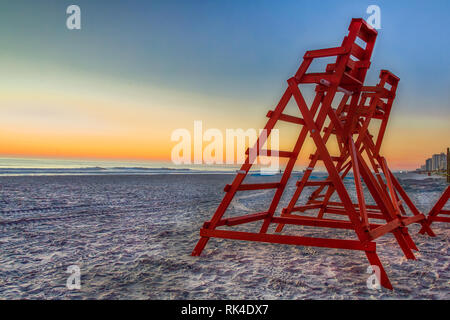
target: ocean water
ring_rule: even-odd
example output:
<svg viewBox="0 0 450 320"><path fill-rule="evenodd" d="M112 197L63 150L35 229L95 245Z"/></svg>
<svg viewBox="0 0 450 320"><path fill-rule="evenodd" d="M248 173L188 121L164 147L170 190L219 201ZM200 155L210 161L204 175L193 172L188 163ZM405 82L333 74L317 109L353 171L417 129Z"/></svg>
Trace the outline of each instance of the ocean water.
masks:
<svg viewBox="0 0 450 320"><path fill-rule="evenodd" d="M450 299L449 236L448 224L434 223L436 238L418 235L418 225L411 226L410 232L420 250L415 261L406 260L392 235L387 235L377 239L377 251L396 290L371 290L366 287L368 263L363 253L353 251L211 239L200 258L189 256L199 237L199 230L204 221L209 220L224 194L223 187L234 178L228 174L178 174L30 175L0 175L0 299L283 299ZM446 186L442 179L411 174L398 175L402 184L421 211L428 212ZM263 190L239 193L226 214L232 216L265 210L274 191ZM282 234L330 237L349 237L354 235L351 231L288 226ZM69 290L66 285L69 274L66 269L74 264L80 268L81 289ZM285 206L300 174L296 173L290 181L279 209ZM249 182L276 181L280 176L265 177L252 175ZM259 230L260 221L244 226L236 226L236 230ZM356 197L350 178L344 181L350 189L352 197ZM318 172L316 179L324 177Z"/></svg>
<svg viewBox="0 0 450 320"><path fill-rule="evenodd" d="M239 168L235 166L226 166L181 165L176 165L170 162L166 162L121 160L82 160L31 158L0 158L0 176L25 176L48 175L127 175L180 174L186 174L193 173L197 174L206 173L234 173Z"/></svg>

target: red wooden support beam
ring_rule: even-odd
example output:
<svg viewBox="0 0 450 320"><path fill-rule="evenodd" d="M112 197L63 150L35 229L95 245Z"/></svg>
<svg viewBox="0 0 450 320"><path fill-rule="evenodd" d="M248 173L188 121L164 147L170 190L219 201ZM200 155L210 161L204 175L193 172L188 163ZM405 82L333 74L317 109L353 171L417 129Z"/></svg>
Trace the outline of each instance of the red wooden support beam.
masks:
<svg viewBox="0 0 450 320"><path fill-rule="evenodd" d="M396 220L391 220L391 221L384 225L382 225L373 230L369 231L370 237L373 241L374 240L377 238L390 232L401 226L401 221L398 219L394 219Z"/></svg>
<svg viewBox="0 0 450 320"><path fill-rule="evenodd" d="M356 191L359 205L359 211L361 219L363 226L367 229L369 224L366 207L365 199L363 191L363 188L361 180L361 175L359 169L357 154L356 149L352 137L349 137L348 143L351 157L352 161L354 178Z"/></svg>
<svg viewBox="0 0 450 320"><path fill-rule="evenodd" d="M273 189L277 188L281 185L278 183L258 183L256 184L243 184L239 185L237 189L238 191L249 190L254 190ZM231 190L232 186L233 185L226 185L224 189L225 192L229 192Z"/></svg>
<svg viewBox="0 0 450 320"><path fill-rule="evenodd" d="M229 239L274 243L296 245L331 248L342 249L366 251L375 251L376 247L376 242L370 242L362 243L357 240L329 239L331 238L319 238L295 236L256 233L221 230L200 229L200 237L211 237Z"/></svg>
<svg viewBox="0 0 450 320"><path fill-rule="evenodd" d="M331 207L328 206L325 210L325 212L334 214L343 215L347 215L346 210L344 209L339 208ZM374 213L368 212L367 215L369 218L382 220L386 220L386 217L380 213ZM359 213L358 210L357 212Z"/></svg>
<svg viewBox="0 0 450 320"><path fill-rule="evenodd" d="M411 217L404 218L402 217L401 221L404 226L407 226L413 223L416 223L421 221L426 220L426 219L425 215L421 214L417 215L415 215Z"/></svg>
<svg viewBox="0 0 450 320"><path fill-rule="evenodd" d="M439 215L444 214L448 214L447 210L444 211L442 210L450 198L450 186L448 186L440 198L433 207L429 213L428 216L427 220L420 231L418 231L422 234L424 234L430 226L432 222L450 222L450 219L447 217L439 217Z"/></svg>
<svg viewBox="0 0 450 320"><path fill-rule="evenodd" d="M258 213L255 213L237 217L233 217L220 220L216 225L217 226L222 226L224 225L229 226L233 226L246 223L257 221L264 219L268 214L267 212L262 212ZM203 226L203 228L209 228L210 224L210 222L205 222Z"/></svg>
<svg viewBox="0 0 450 320"><path fill-rule="evenodd" d="M450 222L450 218L448 217L432 216L434 217L430 217L430 220L433 222L445 222L449 223Z"/></svg>
<svg viewBox="0 0 450 320"><path fill-rule="evenodd" d="M341 202L336 202L330 201L329 200L328 205L334 206L343 207L343 203ZM376 205L371 205L367 204L366 207L368 209L378 209L380 208ZM354 203L353 204L354 207L358 207L358 204ZM312 201L310 202L314 202L316 201Z"/></svg>
<svg viewBox="0 0 450 320"><path fill-rule="evenodd" d="M331 159L336 162L341 161L342 159L341 157L337 156L331 156ZM309 159L313 159L314 157L314 156L312 153L309 157ZM322 160L322 159L319 155L318 160Z"/></svg>
<svg viewBox="0 0 450 320"><path fill-rule="evenodd" d="M301 118L285 114L281 114L280 116L279 114L278 120L286 122L294 123L295 124L304 125L305 123L303 119ZM273 111L269 111L266 116L270 118L273 117L274 113Z"/></svg>
<svg viewBox="0 0 450 320"><path fill-rule="evenodd" d="M333 56L342 55L348 53L348 49L344 47L337 47L335 48L331 48L307 51L304 56L304 58L317 58Z"/></svg>
<svg viewBox="0 0 450 320"><path fill-rule="evenodd" d="M279 151L269 150L261 149L263 150L259 150L256 154L256 151L255 154L260 156L275 157L286 158L290 158L295 155L294 154L293 152L285 151ZM247 155L253 151L254 152L253 148L249 150L245 150Z"/></svg>
<svg viewBox="0 0 450 320"><path fill-rule="evenodd" d="M349 221L338 220L328 219L321 219L310 217L304 217L291 215L287 215L283 217L273 217L271 222L278 223L297 225L301 225L317 227L321 227L341 229L354 229L353 224Z"/></svg>
<svg viewBox="0 0 450 320"><path fill-rule="evenodd" d="M302 216L291 214L287 214L282 217L273 217L271 222L277 223L308 226L317 227L335 228L338 229L354 229L353 224L349 221L332 219L328 219L318 218L306 216ZM371 223L369 225L371 229L375 229L386 225L375 224Z"/></svg>
<svg viewBox="0 0 450 320"><path fill-rule="evenodd" d="M296 212L302 211L301 212L308 210L316 209L320 209L322 206L322 204L309 204L307 205L297 206L293 208L292 208L291 212L297 211Z"/></svg>
<svg viewBox="0 0 450 320"><path fill-rule="evenodd" d="M324 180L326 181L308 181L303 185L306 186L317 186L328 185L332 185L332 181L328 180ZM300 185L300 182L297 182L297 185Z"/></svg>

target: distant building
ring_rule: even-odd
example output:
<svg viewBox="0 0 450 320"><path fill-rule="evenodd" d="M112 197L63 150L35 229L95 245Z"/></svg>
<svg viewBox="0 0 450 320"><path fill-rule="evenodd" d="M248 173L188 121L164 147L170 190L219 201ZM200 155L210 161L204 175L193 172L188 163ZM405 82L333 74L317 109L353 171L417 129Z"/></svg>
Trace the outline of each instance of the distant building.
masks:
<svg viewBox="0 0 450 320"><path fill-rule="evenodd" d="M439 170L446 170L447 166L447 157L445 153L441 153L440 155L439 164Z"/></svg>
<svg viewBox="0 0 450 320"><path fill-rule="evenodd" d="M434 171L439 170L440 160L440 154L435 154L433 155L432 156L432 171Z"/></svg>
<svg viewBox="0 0 450 320"><path fill-rule="evenodd" d="M446 171L447 169L447 154L443 152L439 153L441 154L435 154L430 158L428 158L425 162L425 164L420 167L421 168L416 170L418 171L425 171L429 172L434 171Z"/></svg>
<svg viewBox="0 0 450 320"><path fill-rule="evenodd" d="M426 171L431 172L432 170L432 159L430 158L426 160L426 166L425 164L426 168Z"/></svg>

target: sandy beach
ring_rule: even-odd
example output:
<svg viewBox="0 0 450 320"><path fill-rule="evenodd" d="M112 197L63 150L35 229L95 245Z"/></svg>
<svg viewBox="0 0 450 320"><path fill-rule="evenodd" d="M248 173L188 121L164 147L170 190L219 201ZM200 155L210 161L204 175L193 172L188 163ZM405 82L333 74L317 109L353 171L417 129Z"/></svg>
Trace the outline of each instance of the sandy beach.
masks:
<svg viewBox="0 0 450 320"><path fill-rule="evenodd" d="M209 219L223 196L223 187L233 179L233 175L221 174L170 174L166 175L120 175L0 176L0 299L288 299L450 299L449 226L438 222L433 225L437 238L419 235L417 225L410 226L410 231L420 251L416 254L418 261L406 261L392 235L387 235L377 240L377 249L395 290L369 290L366 285L368 263L363 253L352 251L212 239L200 257L191 257L190 253L198 239L199 229L204 221ZM428 212L446 186L444 180L416 175L399 175L400 181L420 210ZM256 212L266 208L273 191L242 192L234 201L228 215ZM284 234L340 236L353 232L290 226L285 228ZM69 290L66 286L69 265L78 265L81 272L81 290ZM259 181L276 180L280 177L253 177L249 180ZM287 194L292 194L296 178L291 178ZM284 197L279 209L286 204L288 197ZM248 227L258 229L259 222Z"/></svg>

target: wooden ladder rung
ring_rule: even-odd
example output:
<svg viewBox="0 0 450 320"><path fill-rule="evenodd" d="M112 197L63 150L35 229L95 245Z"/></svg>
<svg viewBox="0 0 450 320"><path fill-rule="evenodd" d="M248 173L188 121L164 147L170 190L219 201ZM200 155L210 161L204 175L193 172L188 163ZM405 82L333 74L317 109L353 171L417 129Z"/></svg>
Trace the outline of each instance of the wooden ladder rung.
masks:
<svg viewBox="0 0 450 320"><path fill-rule="evenodd" d="M335 156L331 156L332 161L333 161L337 162L342 160L342 158L340 157ZM309 159L313 159L314 155L312 153L309 157ZM319 155L318 160L322 160L323 162L323 158Z"/></svg>
<svg viewBox="0 0 450 320"><path fill-rule="evenodd" d="M304 56L305 59L316 58L333 56L337 56L346 54L349 51L343 46L340 47L328 48L324 49L314 50L311 50L307 51Z"/></svg>
<svg viewBox="0 0 450 320"><path fill-rule="evenodd" d="M364 84L358 79L349 74L350 73L344 72L343 77L341 84L355 84L361 86Z"/></svg>
<svg viewBox="0 0 450 320"><path fill-rule="evenodd" d="M285 114L280 114L279 118L278 116L278 120L279 120L296 124L305 125L305 121L301 118ZM270 110L267 114L266 116L269 118L273 117L274 111Z"/></svg>
<svg viewBox="0 0 450 320"><path fill-rule="evenodd" d="M361 61L363 61L364 60L365 50L357 44L353 42L350 53L354 56Z"/></svg>
<svg viewBox="0 0 450 320"><path fill-rule="evenodd" d="M450 218L446 217L433 216L428 218L430 219L430 220L434 222L445 222L450 223Z"/></svg>
<svg viewBox="0 0 450 320"><path fill-rule="evenodd" d="M242 184L236 189L239 191L250 190L254 190L273 189L278 188L280 185L280 183L260 183L256 184ZM232 189L230 184L227 184L224 189L225 192L227 192Z"/></svg>
<svg viewBox="0 0 450 320"><path fill-rule="evenodd" d="M233 226L241 224L243 224L260 220L264 219L270 213L266 212L260 212L256 213L248 214L247 215L235 217L226 218L219 221L216 225L216 227L227 225L225 226ZM209 228L210 226L210 221L208 221L203 224L203 228Z"/></svg>
<svg viewBox="0 0 450 320"><path fill-rule="evenodd" d="M330 180L324 180L322 181L307 181L305 184L305 186L316 186L331 185L332 183L332 181ZM298 181L297 184L298 187L301 183L301 181Z"/></svg>
<svg viewBox="0 0 450 320"><path fill-rule="evenodd" d="M321 204L308 204L310 205L305 205L294 207L292 208L291 212L303 212L305 211L314 209L318 209L322 208L323 205Z"/></svg>
<svg viewBox="0 0 450 320"><path fill-rule="evenodd" d="M258 153L259 156L265 156L274 157L276 156L282 158L282 157L286 158L290 158L295 155L294 154L293 152L286 151L282 151L266 150L262 149L264 150L260 150ZM246 154L247 155L249 154L249 149L247 149ZM254 150L253 148L250 150Z"/></svg>

